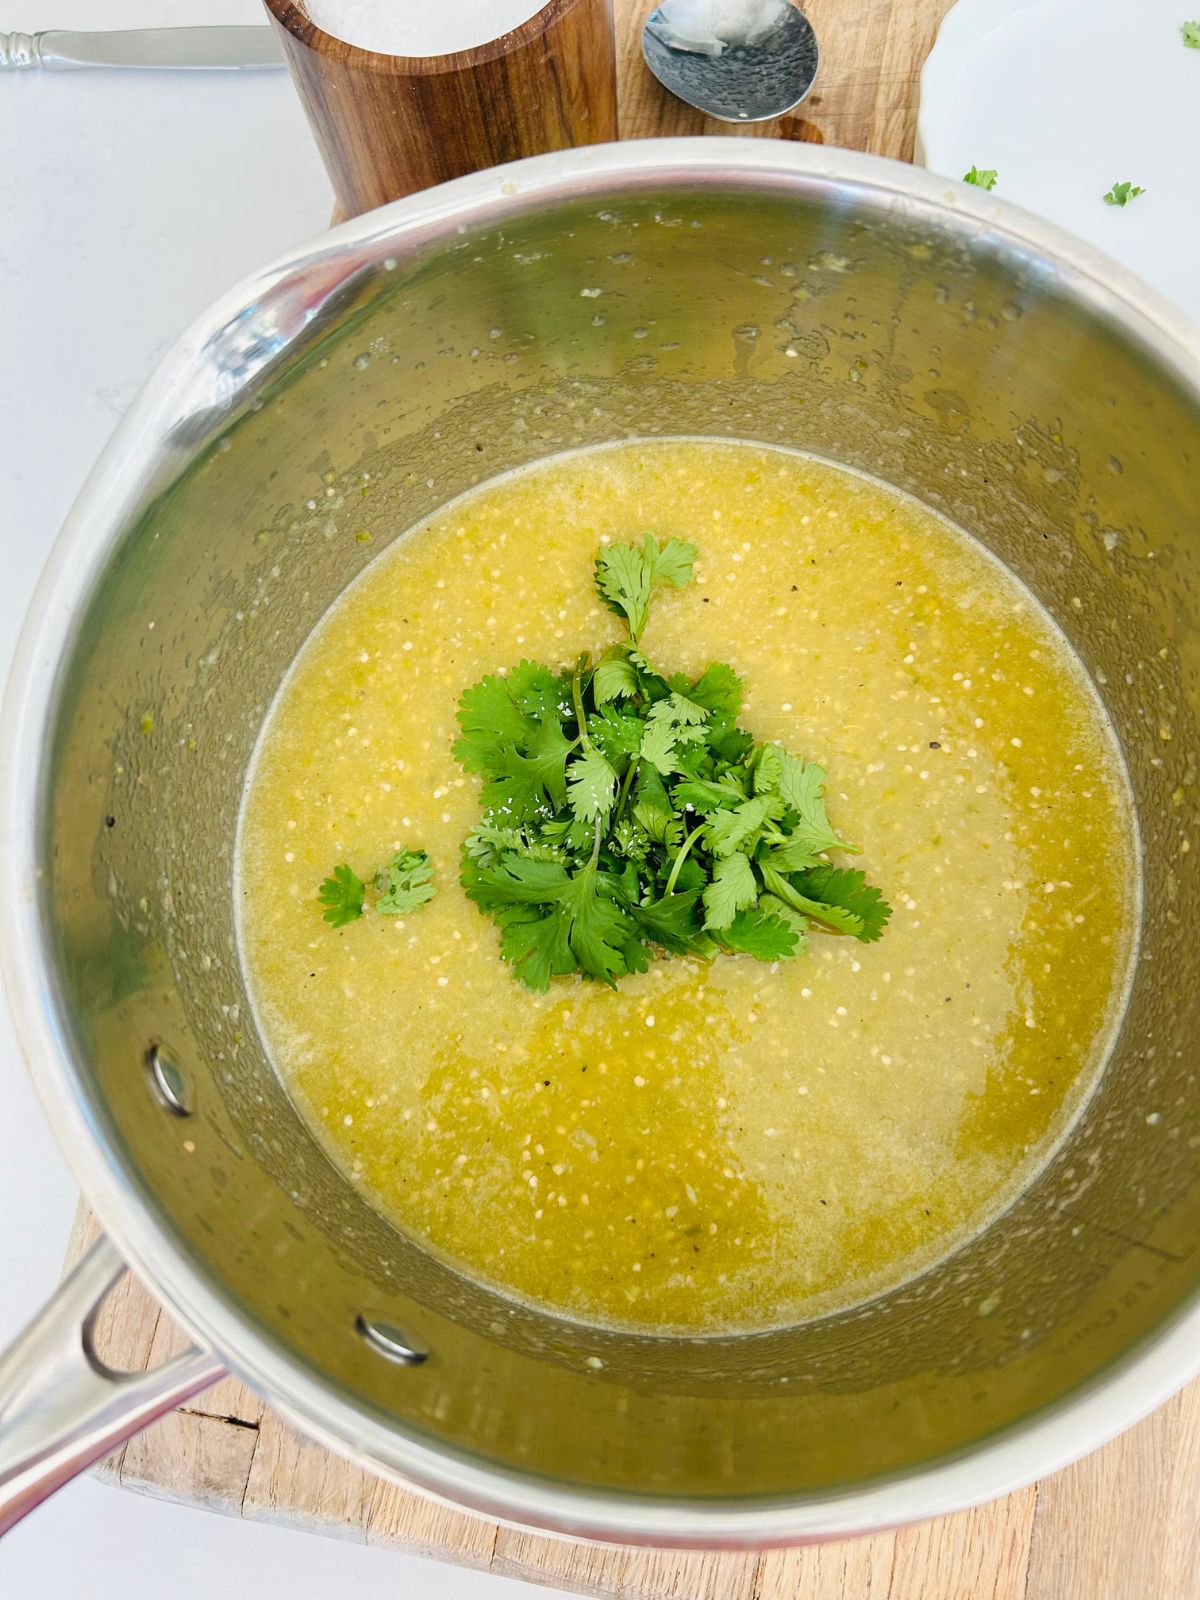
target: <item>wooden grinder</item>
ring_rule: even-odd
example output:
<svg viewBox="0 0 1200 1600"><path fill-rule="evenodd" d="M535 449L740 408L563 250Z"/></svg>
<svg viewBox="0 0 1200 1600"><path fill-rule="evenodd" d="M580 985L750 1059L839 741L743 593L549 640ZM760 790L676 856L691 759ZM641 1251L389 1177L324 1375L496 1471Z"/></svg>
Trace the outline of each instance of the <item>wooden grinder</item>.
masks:
<svg viewBox="0 0 1200 1600"><path fill-rule="evenodd" d="M427 57L389 56L350 45L317 28L293 0L265 0L334 189L340 214L350 216L450 178L540 152L617 138L615 55L610 0L551 0L519 28L469 50Z"/></svg>

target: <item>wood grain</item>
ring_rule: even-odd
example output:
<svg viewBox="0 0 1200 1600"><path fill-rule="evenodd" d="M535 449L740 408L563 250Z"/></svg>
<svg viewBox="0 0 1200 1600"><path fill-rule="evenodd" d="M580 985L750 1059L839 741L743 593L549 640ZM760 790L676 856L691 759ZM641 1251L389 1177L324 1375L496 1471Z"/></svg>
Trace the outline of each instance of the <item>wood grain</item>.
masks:
<svg viewBox="0 0 1200 1600"><path fill-rule="evenodd" d="M239 1515L275 1520L614 1600L1200 1600L1200 1382L1100 1452L1045 1482L968 1513L849 1542L743 1555L590 1547L518 1532L440 1506L362 1472L294 1434L242 1386L226 1381L157 1423L96 1470L126 1487ZM817 89L798 115L734 132L752 137L780 137L851 146L903 158L911 157L917 96L916 76L949 0L807 0L823 53ZM622 133L627 137L732 131L667 97L641 65L638 37L651 0L618 0L616 22ZM139 1368L167 1353L179 1337L141 1286L126 1278L111 1298L101 1323L102 1350L115 1364ZM74 1259L95 1228L82 1210L71 1246Z"/></svg>
<svg viewBox="0 0 1200 1600"><path fill-rule="evenodd" d="M487 45L445 56L418 58L385 56L349 45L318 29L292 0L265 1L331 180L341 215L351 216L401 196L463 174L539 152L614 139L617 135L615 56L608 0L551 0L525 24Z"/></svg>

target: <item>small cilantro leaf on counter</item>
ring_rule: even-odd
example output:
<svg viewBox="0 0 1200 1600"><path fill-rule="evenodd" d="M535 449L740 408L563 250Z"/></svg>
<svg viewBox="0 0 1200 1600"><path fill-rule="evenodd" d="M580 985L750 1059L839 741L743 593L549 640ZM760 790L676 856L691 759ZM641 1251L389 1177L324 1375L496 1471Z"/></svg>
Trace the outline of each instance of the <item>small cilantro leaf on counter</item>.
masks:
<svg viewBox="0 0 1200 1600"><path fill-rule="evenodd" d="M1105 203L1110 206L1124 207L1132 200L1140 196L1146 192L1144 188L1127 181L1113 184L1110 189L1103 197Z"/></svg>
<svg viewBox="0 0 1200 1600"><path fill-rule="evenodd" d="M989 191L995 187L998 176L997 169L980 169L973 165L971 169L964 175L962 181L967 184Z"/></svg>
<svg viewBox="0 0 1200 1600"><path fill-rule="evenodd" d="M1183 45L1188 48L1200 50L1200 20L1182 22L1180 29Z"/></svg>

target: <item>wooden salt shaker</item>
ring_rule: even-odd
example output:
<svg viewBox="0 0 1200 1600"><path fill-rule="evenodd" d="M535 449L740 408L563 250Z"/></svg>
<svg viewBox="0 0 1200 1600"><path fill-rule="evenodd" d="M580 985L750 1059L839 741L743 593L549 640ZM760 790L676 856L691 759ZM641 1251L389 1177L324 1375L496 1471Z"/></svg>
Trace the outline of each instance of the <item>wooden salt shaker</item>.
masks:
<svg viewBox="0 0 1200 1600"><path fill-rule="evenodd" d="M614 139L617 135L615 53L610 0L550 0L524 24L494 40L457 53L424 57L389 56L347 44L316 27L293 0L265 0L335 191L340 213L348 217L447 179L534 153Z"/></svg>

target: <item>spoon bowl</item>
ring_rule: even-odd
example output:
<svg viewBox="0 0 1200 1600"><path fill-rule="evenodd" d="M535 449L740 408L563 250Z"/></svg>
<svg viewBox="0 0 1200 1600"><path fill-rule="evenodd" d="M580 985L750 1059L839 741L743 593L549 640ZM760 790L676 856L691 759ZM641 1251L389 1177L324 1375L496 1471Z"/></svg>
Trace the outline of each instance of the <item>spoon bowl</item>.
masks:
<svg viewBox="0 0 1200 1600"><path fill-rule="evenodd" d="M806 16L787 0L666 0L650 14L642 33L642 50L648 69L668 91L691 106L718 120L734 123L764 122L790 111L807 97L817 74L819 54L815 33Z"/></svg>

